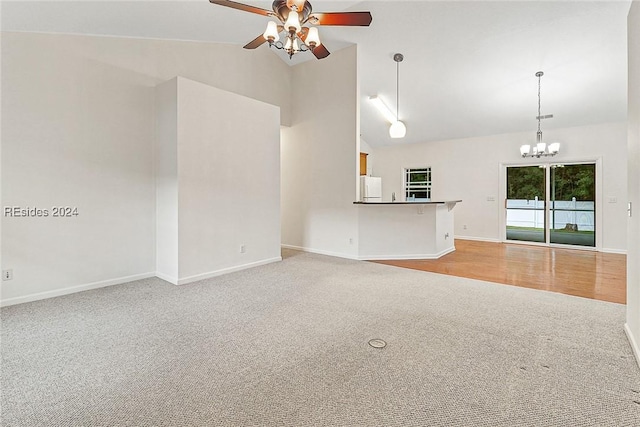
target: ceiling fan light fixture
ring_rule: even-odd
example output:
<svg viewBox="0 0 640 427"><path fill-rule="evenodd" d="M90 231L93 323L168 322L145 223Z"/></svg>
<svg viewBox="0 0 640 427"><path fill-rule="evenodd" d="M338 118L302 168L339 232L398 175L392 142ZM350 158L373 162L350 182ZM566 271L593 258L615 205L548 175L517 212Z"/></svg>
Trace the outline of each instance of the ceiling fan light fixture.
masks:
<svg viewBox="0 0 640 427"><path fill-rule="evenodd" d="M290 59L298 52L310 51L319 60L331 55L324 45L320 47L321 43L317 29L306 27L302 28L302 24L317 25L346 26L369 26L373 20L370 12L329 12L313 14L313 10L310 0L273 0L271 11L262 8L241 3L237 1L223 0L209 0L210 3L260 15L276 19L275 25L269 23L266 30L244 46L243 49L256 49L267 41L270 48L285 50ZM284 31L291 42L280 40L280 34Z"/></svg>
<svg viewBox="0 0 640 427"><path fill-rule="evenodd" d="M316 27L310 27L306 38L304 42L312 48L314 48L321 44L321 43L318 30Z"/></svg>
<svg viewBox="0 0 640 427"><path fill-rule="evenodd" d="M266 29L263 35L264 38L271 43L277 39L279 35L278 30L277 23L273 21L269 21Z"/></svg>
<svg viewBox="0 0 640 427"><path fill-rule="evenodd" d="M404 138L406 134L406 127L402 121L397 120L392 123L389 129L389 131L390 137L395 139L398 138Z"/></svg>

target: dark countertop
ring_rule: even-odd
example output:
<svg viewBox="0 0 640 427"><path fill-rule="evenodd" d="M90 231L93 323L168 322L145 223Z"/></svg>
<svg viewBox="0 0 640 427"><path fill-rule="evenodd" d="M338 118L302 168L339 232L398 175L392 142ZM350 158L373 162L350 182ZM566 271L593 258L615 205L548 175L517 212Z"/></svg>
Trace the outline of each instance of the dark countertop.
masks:
<svg viewBox="0 0 640 427"><path fill-rule="evenodd" d="M353 202L353 204L364 205L430 205L428 204L436 205L441 204L458 203L463 201L461 200L453 200L449 201L427 201L429 202L423 201L397 201L393 202L389 201L379 202L363 202L361 201Z"/></svg>

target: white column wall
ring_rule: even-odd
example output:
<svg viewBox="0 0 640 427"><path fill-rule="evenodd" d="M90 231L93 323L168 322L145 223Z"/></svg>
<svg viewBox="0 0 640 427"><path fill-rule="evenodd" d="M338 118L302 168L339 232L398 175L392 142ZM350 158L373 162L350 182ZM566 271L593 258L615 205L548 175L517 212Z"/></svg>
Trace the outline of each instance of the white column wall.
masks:
<svg viewBox="0 0 640 427"><path fill-rule="evenodd" d="M155 271L157 276L172 283L177 283L179 275L178 264L178 151L177 143L178 137L178 92L177 77L156 87L156 126L155 149L156 216L156 237L155 241L156 249L156 266Z"/></svg>
<svg viewBox="0 0 640 427"><path fill-rule="evenodd" d="M178 285L245 268L280 260L281 229L280 224L280 112L278 107L179 77L178 82L178 212L179 272Z"/></svg>
<svg viewBox="0 0 640 427"><path fill-rule="evenodd" d="M627 313L626 330L638 362L640 365L640 4L639 0L633 0L628 17L628 173L628 200L632 203L633 211L632 216L627 218L628 229L627 282Z"/></svg>

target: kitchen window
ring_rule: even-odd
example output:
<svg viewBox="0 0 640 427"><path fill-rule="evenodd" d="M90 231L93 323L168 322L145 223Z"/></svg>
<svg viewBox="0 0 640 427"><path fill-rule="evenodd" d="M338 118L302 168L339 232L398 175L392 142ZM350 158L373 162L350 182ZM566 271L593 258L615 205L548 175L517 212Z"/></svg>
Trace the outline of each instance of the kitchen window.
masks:
<svg viewBox="0 0 640 427"><path fill-rule="evenodd" d="M405 169L405 201L429 201L431 198L431 167L425 167L423 168L409 168Z"/></svg>

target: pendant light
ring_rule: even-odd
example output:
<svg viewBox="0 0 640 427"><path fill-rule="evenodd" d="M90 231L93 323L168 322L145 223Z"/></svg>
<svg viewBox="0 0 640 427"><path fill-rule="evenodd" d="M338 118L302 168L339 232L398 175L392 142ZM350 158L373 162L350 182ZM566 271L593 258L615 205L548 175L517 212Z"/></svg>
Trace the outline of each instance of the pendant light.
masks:
<svg viewBox="0 0 640 427"><path fill-rule="evenodd" d="M391 125L389 129L389 133L391 138L404 138L406 134L406 127L404 123L399 120L399 66L400 62L402 62L404 58L402 54L397 53L392 57L396 63L397 72L396 75L397 75L396 82L397 82L396 91L397 98L396 101L396 112L395 121Z"/></svg>

